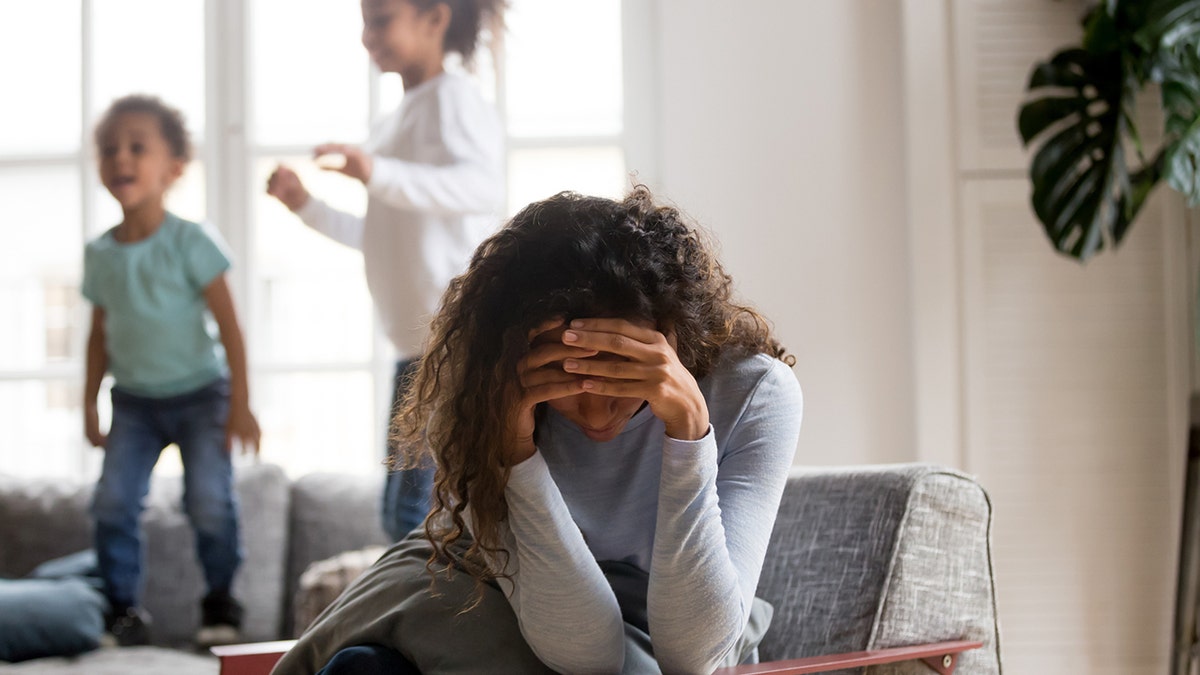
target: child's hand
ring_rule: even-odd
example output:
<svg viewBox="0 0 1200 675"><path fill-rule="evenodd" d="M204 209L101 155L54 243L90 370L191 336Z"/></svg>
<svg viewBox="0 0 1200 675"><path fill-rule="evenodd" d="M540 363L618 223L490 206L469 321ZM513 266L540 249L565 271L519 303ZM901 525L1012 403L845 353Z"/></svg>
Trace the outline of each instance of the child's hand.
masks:
<svg viewBox="0 0 1200 675"><path fill-rule="evenodd" d="M340 166L321 166L326 170L335 171L359 180L365 185L369 182L373 168L373 157L356 146L343 144L328 143L317 146L314 150L314 158L318 159L331 154L341 154L344 158L344 163Z"/></svg>
<svg viewBox="0 0 1200 675"><path fill-rule="evenodd" d="M106 448L107 436L100 431L98 416L97 410L95 406L88 406L85 411L85 433L87 440L91 443L93 447L102 448Z"/></svg>
<svg viewBox="0 0 1200 675"><path fill-rule="evenodd" d="M227 453L232 452L232 443L235 438L239 440L243 453L246 454L252 451L255 455L259 454L261 436L261 432L256 419L248 407L244 406L233 406L230 411L225 430L225 449Z"/></svg>
<svg viewBox="0 0 1200 675"><path fill-rule="evenodd" d="M305 189L296 173L286 166L279 165L271 175L268 180L266 193L275 197L293 212L297 211L307 204L310 198L309 192Z"/></svg>

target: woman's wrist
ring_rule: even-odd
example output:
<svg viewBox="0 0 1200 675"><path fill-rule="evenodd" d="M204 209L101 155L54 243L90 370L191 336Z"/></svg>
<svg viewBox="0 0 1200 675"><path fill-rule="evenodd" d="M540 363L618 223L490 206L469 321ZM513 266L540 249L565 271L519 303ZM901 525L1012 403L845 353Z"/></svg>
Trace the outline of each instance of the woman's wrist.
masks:
<svg viewBox="0 0 1200 675"><path fill-rule="evenodd" d="M699 440L707 434L710 424L707 406L706 402L701 398L698 404L692 404L693 409L674 420L664 420L667 435L674 439L684 441L694 441Z"/></svg>
<svg viewBox="0 0 1200 675"><path fill-rule="evenodd" d="M694 442L702 439L708 434L711 427L707 421L701 426L694 426L690 425L684 429L674 428L667 426L665 432L668 437L675 440L687 442Z"/></svg>
<svg viewBox="0 0 1200 675"><path fill-rule="evenodd" d="M520 443L505 454L504 461L505 465L509 467L515 466L524 462L533 456L536 451L536 446L531 442L527 443Z"/></svg>

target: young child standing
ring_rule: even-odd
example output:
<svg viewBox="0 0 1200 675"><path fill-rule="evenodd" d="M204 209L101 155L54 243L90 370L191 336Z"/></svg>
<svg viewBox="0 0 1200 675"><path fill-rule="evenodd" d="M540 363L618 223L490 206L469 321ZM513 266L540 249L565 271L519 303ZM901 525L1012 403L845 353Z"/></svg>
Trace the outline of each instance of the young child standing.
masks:
<svg viewBox="0 0 1200 675"><path fill-rule="evenodd" d="M178 444L184 469L184 506L196 534L196 546L209 591L202 601L202 627L196 641L205 646L237 640L243 609L229 592L242 557L230 459L234 439L257 452L261 432L249 406L245 349L225 274L231 263L215 231L165 211L164 194L182 174L192 152L181 114L155 97L129 96L116 100L102 117L95 134L101 182L122 207L123 221L86 245L82 294L94 305L86 355L85 430L88 441L106 451L92 506L99 569L111 607L106 627L120 646L147 643L149 616L140 608L141 542L138 523L152 470L163 448L172 443ZM104 372L113 373L111 429L103 435L98 422L97 397Z"/></svg>
<svg viewBox="0 0 1200 675"><path fill-rule="evenodd" d="M444 70L447 52L457 52L469 64L486 25L499 26L506 0L362 0L363 45L382 72L400 74L405 94L399 110L378 124L363 147L333 143L316 146L314 156L341 155L345 162L334 170L361 182L369 193L366 214L362 217L337 210L311 196L292 169L280 165L269 178L267 192L297 214L305 224L339 242L362 251L368 287L385 330L397 353L393 412L420 355L428 324L450 279L464 271L475 247L496 228L503 200L503 131L497 115L466 77ZM433 468L413 467L390 473L384 488L383 528L397 540L422 523L430 507Z"/></svg>

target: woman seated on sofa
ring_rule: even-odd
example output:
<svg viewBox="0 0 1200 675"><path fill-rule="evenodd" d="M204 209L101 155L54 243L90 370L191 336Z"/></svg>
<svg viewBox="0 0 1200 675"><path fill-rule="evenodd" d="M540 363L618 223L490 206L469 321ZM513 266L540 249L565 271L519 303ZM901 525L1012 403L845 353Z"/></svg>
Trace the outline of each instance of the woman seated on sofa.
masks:
<svg viewBox="0 0 1200 675"><path fill-rule="evenodd" d="M395 423L410 460L436 463L436 500L425 528L395 546L323 613L277 667L275 673L472 672L702 672L752 659L771 612L754 594L800 427L801 394L784 351L759 313L731 299L731 281L702 237L674 208L654 204L648 190L638 187L623 202L564 193L527 207L477 250L468 271L447 289L416 379Z"/></svg>

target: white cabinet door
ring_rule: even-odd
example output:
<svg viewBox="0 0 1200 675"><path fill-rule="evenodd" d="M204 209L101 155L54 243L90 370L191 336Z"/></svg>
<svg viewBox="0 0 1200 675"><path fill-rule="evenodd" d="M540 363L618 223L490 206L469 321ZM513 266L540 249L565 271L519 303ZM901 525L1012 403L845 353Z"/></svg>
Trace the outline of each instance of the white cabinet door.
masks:
<svg viewBox="0 0 1200 675"><path fill-rule="evenodd" d="M1054 252L1028 205L1028 183L1022 178L962 182L965 424L967 469L979 475L995 504L994 554L1005 663L1015 673L1157 674L1166 670L1173 603L1175 557L1183 447L1171 428L1181 404L1178 373L1172 373L1175 322L1167 288L1168 246L1160 192L1120 248L1081 265Z"/></svg>

